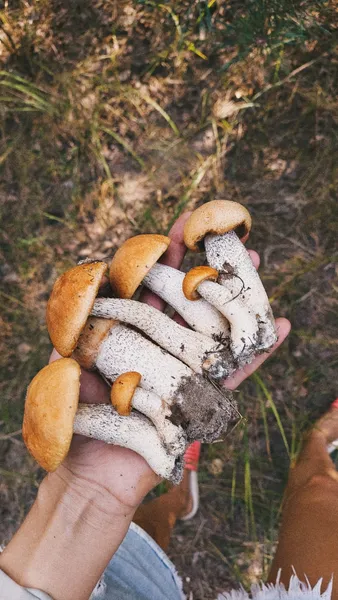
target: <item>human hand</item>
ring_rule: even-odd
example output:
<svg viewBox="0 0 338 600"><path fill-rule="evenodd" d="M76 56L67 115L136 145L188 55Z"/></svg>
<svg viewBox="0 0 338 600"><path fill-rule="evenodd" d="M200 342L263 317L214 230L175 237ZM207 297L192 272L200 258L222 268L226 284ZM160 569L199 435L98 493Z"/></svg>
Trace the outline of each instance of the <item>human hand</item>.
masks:
<svg viewBox="0 0 338 600"><path fill-rule="evenodd" d="M61 467L56 471L56 475L75 485L105 490L120 504L135 509L147 492L159 482L159 478L150 468L144 459L133 451L117 446L108 445L101 441L88 439L81 436L74 436L70 452ZM233 390L245 379L253 373L278 347L289 333L290 323L284 318L276 320L278 332L278 341L270 352L260 355L249 365L238 371L224 383L226 387ZM80 396L80 401L86 403L109 402L109 388L100 376L94 373L82 370ZM177 220L169 234L172 241L167 251L163 257L162 262L175 268L179 268L183 260L186 250L183 240L183 227L190 213L186 213ZM165 303L149 291L144 291L142 300L160 310L164 309ZM252 261L257 269L259 265L259 256L255 251L249 250ZM56 360L59 356L54 349L50 361ZM178 315L175 319L182 324L186 324Z"/></svg>

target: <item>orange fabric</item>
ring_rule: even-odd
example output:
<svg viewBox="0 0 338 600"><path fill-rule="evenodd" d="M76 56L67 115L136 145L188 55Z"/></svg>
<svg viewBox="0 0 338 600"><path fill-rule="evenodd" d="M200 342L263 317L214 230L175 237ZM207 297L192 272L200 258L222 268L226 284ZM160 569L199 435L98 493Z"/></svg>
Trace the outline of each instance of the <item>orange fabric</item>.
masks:
<svg viewBox="0 0 338 600"><path fill-rule="evenodd" d="M173 528L178 518L189 511L189 474L185 472L183 480L178 486L174 486L165 494L154 500L140 506L137 510L134 516L133 521L148 533L157 543L163 550L167 550Z"/></svg>
<svg viewBox="0 0 338 600"><path fill-rule="evenodd" d="M291 468L283 506L282 519L277 550L269 577L270 582L276 581L278 570L282 569L281 581L286 585L289 581L294 568L300 580L306 575L313 586L322 577L325 588L334 575L332 600L338 600L338 475L328 454L326 438L318 431L314 430L308 437L295 466Z"/></svg>

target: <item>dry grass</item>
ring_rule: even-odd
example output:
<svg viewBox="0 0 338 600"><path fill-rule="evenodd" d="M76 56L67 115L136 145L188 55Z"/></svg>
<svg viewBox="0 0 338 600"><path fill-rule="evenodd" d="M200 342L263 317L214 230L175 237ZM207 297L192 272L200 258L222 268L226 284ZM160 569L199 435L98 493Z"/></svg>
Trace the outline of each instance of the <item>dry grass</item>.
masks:
<svg viewBox="0 0 338 600"><path fill-rule="evenodd" d="M2 305L0 353L1 376L0 437L20 428L25 387L35 372L45 363L50 347L44 324L44 306L56 274L81 258L110 256L125 237L145 231L165 232L179 213L213 197L225 197L245 203L253 214L254 226L250 244L262 253L261 273L272 300L275 313L290 317L294 331L278 355L240 390L239 401L246 421L225 443L204 448L201 475L201 511L194 521L178 528L170 553L184 576L191 598L212 600L218 591L238 581L248 584L267 571L276 539L281 496L290 459L298 450L302 430L334 399L337 362L337 164L337 5L319 2L258 2L103 2L18 1L0 11L1 72L0 77L0 180ZM9 539L31 502L42 474L27 454L19 436L1 438L1 538Z"/></svg>

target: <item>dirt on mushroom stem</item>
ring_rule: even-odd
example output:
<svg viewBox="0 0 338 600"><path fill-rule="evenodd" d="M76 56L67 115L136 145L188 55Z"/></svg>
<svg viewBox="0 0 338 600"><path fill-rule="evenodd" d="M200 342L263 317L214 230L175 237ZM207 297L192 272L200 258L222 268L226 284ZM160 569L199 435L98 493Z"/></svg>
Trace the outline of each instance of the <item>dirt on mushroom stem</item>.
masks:
<svg viewBox="0 0 338 600"><path fill-rule="evenodd" d="M206 256L209 265L218 270L220 274L218 280L219 284L229 292L229 297L224 308L217 306L235 326L235 322L231 318L231 303L236 306L236 313L238 313L237 307L244 311L243 321L246 313L248 321L248 331L243 330L243 337L239 329L236 333L235 356L240 364L250 362L256 353L269 349L278 340L273 316L267 295L259 276L244 246L234 232L230 231L222 235L207 235L205 239Z"/></svg>
<svg viewBox="0 0 338 600"><path fill-rule="evenodd" d="M258 320L266 321L265 329L262 328L262 337L264 337L260 345L262 349L264 343L266 350L274 344L277 338L272 312L266 292L259 276L244 246L234 231L230 231L222 235L207 235L204 241L205 243L206 256L208 264L220 272L219 283L225 287L231 289L233 297L240 295L244 304L256 312ZM235 292L236 279L239 279L239 289Z"/></svg>
<svg viewBox="0 0 338 600"><path fill-rule="evenodd" d="M205 442L222 438L227 430L229 425L238 419L237 405L233 398L225 388L219 388L213 385L206 380L199 376L192 380L188 378L183 379L177 391L177 398L180 399L171 405L172 414L170 420L176 425L181 425L185 431L189 442L197 440ZM215 392L219 400L215 402ZM207 381L209 385L204 385Z"/></svg>

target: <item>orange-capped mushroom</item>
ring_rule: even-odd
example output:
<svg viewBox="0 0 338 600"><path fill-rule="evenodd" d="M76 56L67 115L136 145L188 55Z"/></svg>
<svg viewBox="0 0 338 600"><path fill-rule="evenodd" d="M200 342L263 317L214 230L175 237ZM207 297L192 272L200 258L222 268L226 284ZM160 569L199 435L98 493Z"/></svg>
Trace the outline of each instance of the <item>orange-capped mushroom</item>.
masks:
<svg viewBox="0 0 338 600"><path fill-rule="evenodd" d="M184 232L184 240L187 247L194 251L199 251L204 239L208 234L221 235L230 231L236 231L239 237L245 240L248 238L252 223L250 214L244 206L236 202L225 200L215 200L204 204L196 209L185 223Z"/></svg>
<svg viewBox="0 0 338 600"><path fill-rule="evenodd" d="M129 416L132 408L132 402L135 391L141 380L141 374L137 372L128 372L120 375L113 384L111 390L111 402L114 407L121 416Z"/></svg>
<svg viewBox="0 0 338 600"><path fill-rule="evenodd" d="M131 237L118 249L113 258L110 268L109 276L112 289L118 297L126 299L131 298L138 287L148 272L167 249L170 243L170 238L162 235L152 234L145 234Z"/></svg>
<svg viewBox="0 0 338 600"><path fill-rule="evenodd" d="M80 264L72 268L61 275L54 284L51 295L47 304L46 317L48 331L52 342L56 350L64 357L69 357L75 348L80 335L85 325L97 295L102 278L107 268L106 263L101 261L92 261L94 262Z"/></svg>
<svg viewBox="0 0 338 600"><path fill-rule="evenodd" d="M40 465L47 471L54 471L64 459L68 452L73 434L73 425L76 412L78 407L80 387L80 367L76 361L70 358L62 358L44 367L33 379L28 388L26 398L23 425L23 438L29 451Z"/></svg>
<svg viewBox="0 0 338 600"><path fill-rule="evenodd" d="M195 301L199 299L200 295L197 291L198 286L205 281L217 281L218 274L217 270L207 266L197 266L190 270L185 276L182 287L185 295L188 300Z"/></svg>

